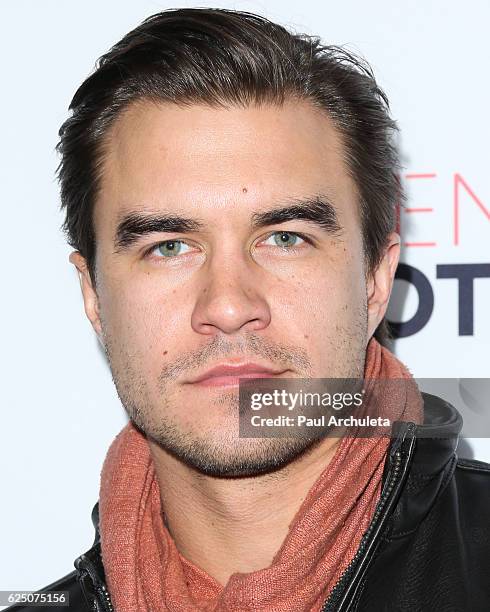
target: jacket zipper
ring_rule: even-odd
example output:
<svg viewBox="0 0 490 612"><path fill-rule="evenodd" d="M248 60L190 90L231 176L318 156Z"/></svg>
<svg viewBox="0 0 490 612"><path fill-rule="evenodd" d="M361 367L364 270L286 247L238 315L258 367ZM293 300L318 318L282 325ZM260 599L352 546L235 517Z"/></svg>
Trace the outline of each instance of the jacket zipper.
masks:
<svg viewBox="0 0 490 612"><path fill-rule="evenodd" d="M75 565L80 575L80 584L87 597L90 595L85 591L83 579L87 576L90 580L94 590L95 601L97 604L97 609L99 609L98 603L102 605L103 612L114 612L114 608L110 596L109 592L105 584L98 578L97 570L91 561L84 554L75 561Z"/></svg>
<svg viewBox="0 0 490 612"><path fill-rule="evenodd" d="M376 506L371 523L363 535L358 550L352 559L344 572L334 586L328 598L323 605L320 612L338 612L338 605L346 585L349 580L354 569L359 562L366 548L370 542L373 532L382 518L382 513L390 497L393 493L404 472L401 468L402 464L402 454L399 448L393 454L392 466L390 470L391 473L385 485L384 489ZM409 422L405 432L400 439L400 447L408 432L412 433L415 429L415 424ZM410 452L407 457L407 462L410 458Z"/></svg>
<svg viewBox="0 0 490 612"><path fill-rule="evenodd" d="M99 593L103 599L104 601L107 612L114 612L114 608L111 600L110 595L105 585L102 583L100 586Z"/></svg>

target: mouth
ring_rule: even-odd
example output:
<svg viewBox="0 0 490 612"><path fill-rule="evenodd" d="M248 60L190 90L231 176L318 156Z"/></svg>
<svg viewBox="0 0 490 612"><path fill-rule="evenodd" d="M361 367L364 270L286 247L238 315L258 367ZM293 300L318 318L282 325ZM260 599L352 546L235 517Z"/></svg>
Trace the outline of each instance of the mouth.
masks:
<svg viewBox="0 0 490 612"><path fill-rule="evenodd" d="M222 364L212 368L196 378L188 382L197 387L238 387L240 379L267 378L271 378L279 376L289 371L289 369L282 369L280 370L266 367L253 363L248 363L244 364Z"/></svg>

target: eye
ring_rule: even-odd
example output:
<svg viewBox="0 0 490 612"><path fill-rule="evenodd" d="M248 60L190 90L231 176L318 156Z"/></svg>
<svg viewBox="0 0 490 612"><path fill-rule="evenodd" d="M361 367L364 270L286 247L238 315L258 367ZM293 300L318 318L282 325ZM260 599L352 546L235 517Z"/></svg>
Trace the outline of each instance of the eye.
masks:
<svg viewBox="0 0 490 612"><path fill-rule="evenodd" d="M148 251L148 255L154 254L156 258L170 258L185 253L190 250L190 246L184 242L180 240L167 240L160 243L153 247Z"/></svg>
<svg viewBox="0 0 490 612"><path fill-rule="evenodd" d="M294 247L299 245L305 242L305 240L297 234L292 232L284 231L279 231L273 233L265 240L263 244L268 245L274 245L279 246L285 248Z"/></svg>

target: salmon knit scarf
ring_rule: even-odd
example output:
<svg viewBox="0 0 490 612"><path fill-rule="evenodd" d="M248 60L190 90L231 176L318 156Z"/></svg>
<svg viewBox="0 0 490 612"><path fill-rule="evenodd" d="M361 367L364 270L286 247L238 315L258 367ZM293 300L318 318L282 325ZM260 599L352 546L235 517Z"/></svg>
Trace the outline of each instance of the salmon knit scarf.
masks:
<svg viewBox="0 0 490 612"><path fill-rule="evenodd" d="M221 612L317 612L357 551L361 538L371 521L380 493L385 456L390 441L388 437L342 437L330 462L310 490L290 526L288 534L269 567L249 573L234 573L224 587L204 571L181 556L163 521L159 489L146 438L129 423L119 434L110 447L102 470L100 497L100 525L102 556L108 586L116 612L192 612L196 611ZM366 356L365 379L401 378L411 379L411 375L403 364L373 338L369 342ZM400 397L396 397L397 413L394 419L421 423L423 419L423 400L414 381L411 385L398 385Z"/></svg>

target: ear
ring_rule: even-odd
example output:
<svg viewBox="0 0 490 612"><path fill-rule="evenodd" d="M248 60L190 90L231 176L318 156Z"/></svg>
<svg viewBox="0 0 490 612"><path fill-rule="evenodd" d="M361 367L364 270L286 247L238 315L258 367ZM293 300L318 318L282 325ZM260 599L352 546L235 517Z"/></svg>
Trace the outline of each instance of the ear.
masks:
<svg viewBox="0 0 490 612"><path fill-rule="evenodd" d="M368 274L367 291L368 327L368 339L372 336L385 315L387 308L393 285L395 272L398 265L400 253L400 237L397 233L393 232L388 236L388 244L385 249L383 257L375 271Z"/></svg>
<svg viewBox="0 0 490 612"><path fill-rule="evenodd" d="M103 336L101 323L99 313L99 305L97 293L90 276L86 260L79 251L73 251L69 257L69 261L76 267L79 278L80 285L84 302L84 307L86 315L99 339L101 342Z"/></svg>

